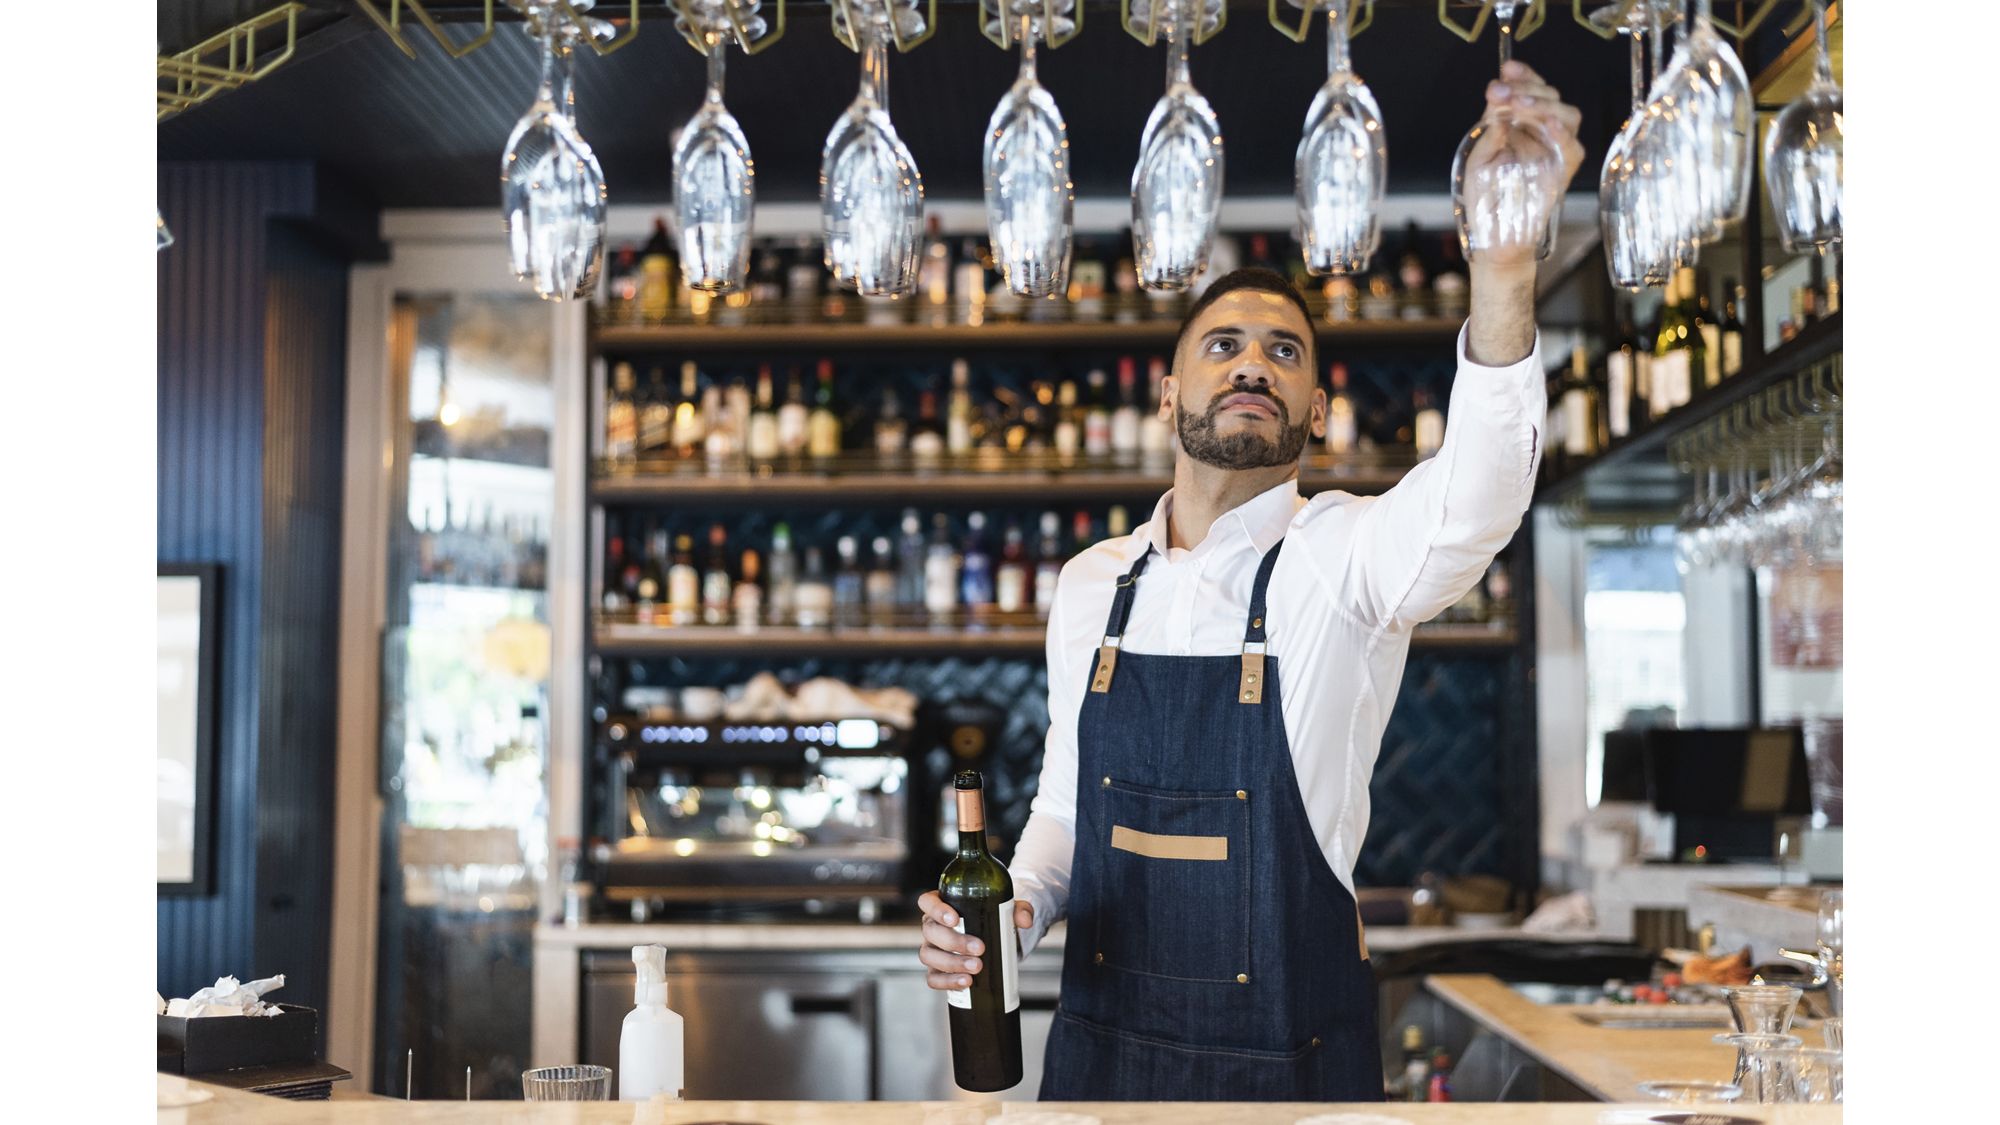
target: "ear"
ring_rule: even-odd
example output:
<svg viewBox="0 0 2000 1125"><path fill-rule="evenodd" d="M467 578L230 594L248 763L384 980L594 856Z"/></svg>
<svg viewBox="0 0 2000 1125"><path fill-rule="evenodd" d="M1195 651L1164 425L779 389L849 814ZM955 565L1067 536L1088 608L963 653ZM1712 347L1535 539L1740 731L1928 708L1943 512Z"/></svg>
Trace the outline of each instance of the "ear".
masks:
<svg viewBox="0 0 2000 1125"><path fill-rule="evenodd" d="M1310 412L1311 424L1310 431L1313 437L1324 440L1327 432L1327 415L1328 397L1324 388L1316 387L1313 392Z"/></svg>
<svg viewBox="0 0 2000 1125"><path fill-rule="evenodd" d="M1161 396L1158 417L1171 425L1174 418L1174 412L1177 401L1178 382L1176 376L1170 374L1163 376L1161 382Z"/></svg>

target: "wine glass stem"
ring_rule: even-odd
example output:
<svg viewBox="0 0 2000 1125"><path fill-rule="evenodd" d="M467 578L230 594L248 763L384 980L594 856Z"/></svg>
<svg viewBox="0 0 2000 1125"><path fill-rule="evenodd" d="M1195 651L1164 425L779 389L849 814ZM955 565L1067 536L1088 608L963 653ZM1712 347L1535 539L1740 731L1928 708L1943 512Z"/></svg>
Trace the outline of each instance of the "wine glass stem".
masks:
<svg viewBox="0 0 2000 1125"><path fill-rule="evenodd" d="M553 18L553 12L541 22L538 36L541 50L540 82L537 93L537 104L555 106L557 73L557 51L554 33L549 21ZM564 105L557 107L562 112L567 112L567 91L565 91Z"/></svg>
<svg viewBox="0 0 2000 1125"><path fill-rule="evenodd" d="M1660 74L1665 28L1660 6L1653 0L1644 0L1648 5L1650 28L1648 43L1650 58L1650 73L1656 80Z"/></svg>
<svg viewBox="0 0 2000 1125"><path fill-rule="evenodd" d="M1169 87L1190 85L1189 64L1191 30L1183 24L1183 20L1177 17L1168 26L1169 48L1167 54L1167 79Z"/></svg>
<svg viewBox="0 0 2000 1125"><path fill-rule="evenodd" d="M887 46L879 36L869 35L863 39L862 62L862 74L860 94L863 99L876 103L886 110L888 97L887 60Z"/></svg>
<svg viewBox="0 0 2000 1125"><path fill-rule="evenodd" d="M1036 81L1036 42L1032 30L1032 20L1029 14L1024 13L1021 17L1019 38L1022 48L1019 81L1031 83Z"/></svg>
<svg viewBox="0 0 2000 1125"><path fill-rule="evenodd" d="M1495 14L1499 21L1499 59L1502 69L1512 57L1516 5L1513 0L1497 0L1495 7Z"/></svg>
<svg viewBox="0 0 2000 1125"><path fill-rule="evenodd" d="M1825 0L1813 0L1815 32L1817 54L1815 68L1815 76L1818 81L1831 85L1834 81L1830 59L1827 34L1826 5Z"/></svg>
<svg viewBox="0 0 2000 1125"><path fill-rule="evenodd" d="M1351 0L1330 0L1329 6L1328 69L1330 74L1348 72L1351 68L1347 27L1347 19Z"/></svg>
<svg viewBox="0 0 2000 1125"><path fill-rule="evenodd" d="M726 40L719 32L711 31L707 35L708 44L707 57L707 89L705 97L706 102L712 105L721 105L723 101Z"/></svg>
<svg viewBox="0 0 2000 1125"><path fill-rule="evenodd" d="M1643 32L1635 27L1630 34L1630 75L1632 116L1636 119L1642 109L1645 85L1644 81Z"/></svg>

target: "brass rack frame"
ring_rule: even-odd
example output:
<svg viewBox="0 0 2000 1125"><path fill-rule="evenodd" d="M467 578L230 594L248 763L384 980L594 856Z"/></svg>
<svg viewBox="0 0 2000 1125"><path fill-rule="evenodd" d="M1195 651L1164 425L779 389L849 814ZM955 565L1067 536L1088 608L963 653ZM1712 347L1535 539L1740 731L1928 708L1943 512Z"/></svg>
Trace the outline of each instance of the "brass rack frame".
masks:
<svg viewBox="0 0 2000 1125"><path fill-rule="evenodd" d="M1147 30L1143 35L1133 27L1131 13L1131 0L1121 0L1121 24L1132 37L1150 48L1158 42L1158 21L1154 20L1147 23ZM1212 39L1226 27L1228 15L1228 6L1226 2L1220 8L1219 16L1214 26L1205 33L1201 29L1201 21L1197 20L1190 42L1190 46L1200 46ZM1157 13L1157 5L1163 0L1154 0Z"/></svg>
<svg viewBox="0 0 2000 1125"><path fill-rule="evenodd" d="M851 33L843 36L835 26L834 33L836 39L851 50L860 51L860 44L852 37L852 30L856 24L855 11L862 6L880 6L889 12L888 28L892 42L899 53L905 53L929 39L937 31L936 0L927 0L927 13L923 32L915 37L907 40L903 38L893 17L894 8L901 6L894 0L833 0L833 5L839 10Z"/></svg>
<svg viewBox="0 0 2000 1125"><path fill-rule="evenodd" d="M294 56L297 40L297 17L305 8L305 4L291 1L234 26L191 47L156 60L157 83L171 83L171 88L160 86L156 89L156 124L225 92L260 79ZM284 25L284 45L277 53L259 64L258 32L280 25ZM209 56L224 56L219 60L206 61Z"/></svg>
<svg viewBox="0 0 2000 1125"><path fill-rule="evenodd" d="M752 38L745 14L746 6L739 0L723 0L722 10L730 26L735 43L747 55L754 55L766 49L783 37L786 29L786 15L785 0L776 0L776 21L760 36ZM703 24L704 19L697 14L689 0L670 0L687 26L679 29L684 40L699 53L706 54L707 48L692 31ZM636 30L636 0L634 24Z"/></svg>
<svg viewBox="0 0 2000 1125"><path fill-rule="evenodd" d="M1301 7L1301 18L1296 27L1288 26L1288 21L1281 20L1278 13L1280 0L1269 0L1268 22L1294 43L1304 43L1314 16L1322 8L1330 5L1331 0L1286 0L1296 6ZM1358 35L1372 24L1374 13L1374 0L1350 0L1346 20L1349 39Z"/></svg>
<svg viewBox="0 0 2000 1125"><path fill-rule="evenodd" d="M1470 44L1478 39L1494 9L1496 0L1481 0L1479 13L1468 29L1453 21L1448 12L1448 6L1459 0L1438 0L1438 20L1448 30ZM1546 15L1545 0L1521 0L1519 7L1523 9L1513 33L1516 41L1525 40L1543 25Z"/></svg>
<svg viewBox="0 0 2000 1125"><path fill-rule="evenodd" d="M983 36L1004 50L1012 50L1019 39L1012 34L1012 22L1020 17L1020 13L1010 10L1015 6L1007 0L980 0L975 6L975 15L980 21L979 27ZM1058 37L1049 33L1061 16L1056 10L1055 0L1040 0L1043 34L1040 41L1050 49L1058 48L1073 40L1082 30L1084 22L1084 0L1073 0L1070 15L1073 15L1073 26L1069 34ZM993 12L994 23L1000 30L997 38L986 29L989 9Z"/></svg>

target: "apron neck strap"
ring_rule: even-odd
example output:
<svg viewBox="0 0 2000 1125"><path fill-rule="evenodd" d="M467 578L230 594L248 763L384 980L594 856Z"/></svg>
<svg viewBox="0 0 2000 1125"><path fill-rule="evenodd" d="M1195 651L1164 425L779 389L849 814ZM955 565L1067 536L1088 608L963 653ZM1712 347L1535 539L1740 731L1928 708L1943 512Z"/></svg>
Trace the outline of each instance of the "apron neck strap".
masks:
<svg viewBox="0 0 2000 1125"><path fill-rule="evenodd" d="M1266 597L1269 580L1285 540L1281 538L1263 557L1256 574L1250 600L1249 617L1245 637L1245 644L1260 644L1266 640Z"/></svg>
<svg viewBox="0 0 2000 1125"><path fill-rule="evenodd" d="M1115 642L1125 630L1136 595L1136 583L1147 567L1154 549L1149 543L1128 571L1117 583L1113 602L1108 619L1105 634L1107 642Z"/></svg>

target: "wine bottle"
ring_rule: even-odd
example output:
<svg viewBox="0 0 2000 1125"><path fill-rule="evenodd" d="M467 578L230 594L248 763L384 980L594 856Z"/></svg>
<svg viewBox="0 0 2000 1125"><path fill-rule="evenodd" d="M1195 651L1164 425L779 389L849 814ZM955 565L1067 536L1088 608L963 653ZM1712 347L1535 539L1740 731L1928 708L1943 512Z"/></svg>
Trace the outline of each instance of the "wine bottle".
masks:
<svg viewBox="0 0 2000 1125"><path fill-rule="evenodd" d="M794 458L807 453L809 441L809 410L798 371L794 368L789 375L785 402L779 407L777 414L777 440L780 453L785 457Z"/></svg>
<svg viewBox="0 0 2000 1125"><path fill-rule="evenodd" d="M1076 387L1073 381L1065 379L1061 382L1057 395L1057 411L1053 437L1053 445L1058 457L1067 462L1075 459L1081 446L1083 425L1078 405Z"/></svg>
<svg viewBox="0 0 2000 1125"><path fill-rule="evenodd" d="M1721 373L1724 378L1732 377L1741 371L1743 363L1742 355L1744 328L1739 316L1742 291L1734 278L1726 278L1724 285L1724 316L1720 327Z"/></svg>
<svg viewBox="0 0 2000 1125"><path fill-rule="evenodd" d="M1168 372L1166 360L1153 356L1148 363L1148 390L1147 408L1140 421L1140 437L1139 446L1144 459L1150 462L1169 458L1172 451L1174 434L1168 422L1160 417L1164 378Z"/></svg>
<svg viewBox="0 0 2000 1125"><path fill-rule="evenodd" d="M983 512L973 511L967 517L968 534L960 558L960 603L966 609L977 615L984 615L992 611L996 596L993 562L984 537L986 518Z"/></svg>
<svg viewBox="0 0 2000 1125"><path fill-rule="evenodd" d="M762 364L759 369L754 404L749 417L745 451L752 460L768 461L776 458L780 451L778 416L775 408L771 370L769 364Z"/></svg>
<svg viewBox="0 0 2000 1125"><path fill-rule="evenodd" d="M1112 451L1112 416L1110 408L1107 377L1102 368L1092 368L1086 377L1087 403L1083 411L1083 448L1086 455L1095 459L1107 458Z"/></svg>
<svg viewBox="0 0 2000 1125"><path fill-rule="evenodd" d="M613 371L613 388L607 404L607 426L605 453L607 459L622 468L629 468L636 455L639 407L635 399L635 379L631 364L622 362L615 365Z"/></svg>
<svg viewBox="0 0 2000 1125"><path fill-rule="evenodd" d="M1444 436L1445 424L1443 413L1435 406L1429 393L1425 391L1419 391L1414 395L1413 440L1418 460L1427 459L1435 455L1441 447Z"/></svg>
<svg viewBox="0 0 2000 1125"><path fill-rule="evenodd" d="M733 585L727 562L727 534L725 526L716 522L709 530L709 557L701 578L700 596L702 622L708 625L721 625L727 622L731 604Z"/></svg>
<svg viewBox="0 0 2000 1125"><path fill-rule="evenodd" d="M962 456L970 453L973 447L972 424L972 405L969 384L969 366L963 358L952 360L950 396L948 400L945 445L951 456Z"/></svg>
<svg viewBox="0 0 2000 1125"><path fill-rule="evenodd" d="M972 975L970 987L947 992L955 1081L967 1091L992 1092L1017 1086L1023 1076L1018 979L1018 948L1014 922L1014 890L1010 875L987 847L981 774L967 769L954 777L960 847L939 878L939 895L959 918L956 930L982 943L982 971Z"/></svg>
<svg viewBox="0 0 2000 1125"><path fill-rule="evenodd" d="M1140 450L1141 413L1136 398L1136 362L1132 356L1123 356L1118 361L1118 402L1110 422L1110 447L1122 462L1136 457Z"/></svg>
<svg viewBox="0 0 2000 1125"><path fill-rule="evenodd" d="M1335 362L1330 368L1332 391L1328 401L1326 443L1328 452L1337 455L1345 455L1353 450L1357 437L1357 427L1353 403L1347 392L1347 369L1344 363Z"/></svg>
<svg viewBox="0 0 2000 1125"><path fill-rule="evenodd" d="M1721 332L1711 301L1706 280L1702 279L1697 282L1696 324L1703 350L1702 386L1709 389L1720 384L1723 375Z"/></svg>
<svg viewBox="0 0 2000 1125"><path fill-rule="evenodd" d="M1618 330L1617 347L1606 355L1605 419L1608 437L1613 440L1627 436L1630 432L1635 379L1635 354L1631 339L1634 333L1630 325L1628 308Z"/></svg>
<svg viewBox="0 0 2000 1125"><path fill-rule="evenodd" d="M681 534L675 538L672 564L667 573L667 598L670 622L675 625L694 624L699 619L700 595L700 577L693 560L693 541L691 535Z"/></svg>
<svg viewBox="0 0 2000 1125"><path fill-rule="evenodd" d="M704 451L706 435L697 367L693 361L685 361L681 368L681 399L675 408L671 429L671 441L679 457L688 459Z"/></svg>
<svg viewBox="0 0 2000 1125"><path fill-rule="evenodd" d="M839 454L842 446L842 428L834 393L834 368L831 359L820 359L817 370L818 384L814 406L808 420L808 452L815 458L833 457Z"/></svg>
<svg viewBox="0 0 2000 1125"><path fill-rule="evenodd" d="M1056 512L1043 512L1040 521L1040 535L1034 581L1034 602L1037 613L1046 619L1052 609L1060 572L1064 559L1061 551L1059 518Z"/></svg>

